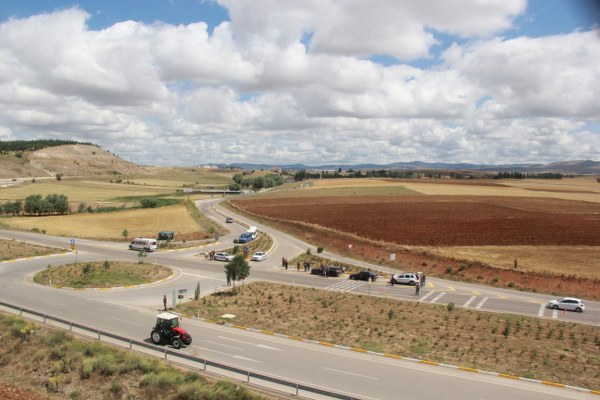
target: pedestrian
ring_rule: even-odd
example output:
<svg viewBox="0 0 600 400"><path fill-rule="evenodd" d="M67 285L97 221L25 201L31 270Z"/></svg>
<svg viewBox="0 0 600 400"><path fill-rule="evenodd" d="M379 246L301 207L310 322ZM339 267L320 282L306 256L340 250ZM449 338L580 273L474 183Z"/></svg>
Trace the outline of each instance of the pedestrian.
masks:
<svg viewBox="0 0 600 400"><path fill-rule="evenodd" d="M425 281L425 278L423 274L421 274L419 278L420 282L419 281L419 286L423 286Z"/></svg>
<svg viewBox="0 0 600 400"><path fill-rule="evenodd" d="M416 283L415 288L415 295L418 296L419 296L420 292L420 284L418 283Z"/></svg>
<svg viewBox="0 0 600 400"><path fill-rule="evenodd" d="M285 267L285 257L282 257L281 263L282 267Z"/></svg>
<svg viewBox="0 0 600 400"><path fill-rule="evenodd" d="M284 266L287 271L288 269L288 260L286 259L284 259Z"/></svg>
<svg viewBox="0 0 600 400"><path fill-rule="evenodd" d="M516 258L514 260L514 269L516 270L517 268L518 262Z"/></svg>
<svg viewBox="0 0 600 400"><path fill-rule="evenodd" d="M163 301L164 311L167 311L167 299L166 295L163 295Z"/></svg>
<svg viewBox="0 0 600 400"><path fill-rule="evenodd" d="M229 275L227 275L227 285L228 287L231 286L231 279Z"/></svg>
<svg viewBox="0 0 600 400"><path fill-rule="evenodd" d="M300 263L298 260L297 265L297 271L299 272L300 267Z"/></svg>

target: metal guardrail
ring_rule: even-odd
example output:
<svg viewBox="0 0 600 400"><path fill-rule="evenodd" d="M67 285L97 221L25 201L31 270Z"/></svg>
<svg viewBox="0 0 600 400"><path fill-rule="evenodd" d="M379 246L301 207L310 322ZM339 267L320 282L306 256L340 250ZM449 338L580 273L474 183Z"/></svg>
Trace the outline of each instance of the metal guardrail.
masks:
<svg viewBox="0 0 600 400"><path fill-rule="evenodd" d="M108 332L103 331L43 313L0 301L0 305L9 311L13 310L17 311L19 316L33 316L41 319L44 324L50 321L69 327L69 331L76 329L88 333L96 339L101 341L105 338L109 338L120 343L122 347L134 350L138 348L150 350L156 357L158 353L165 359L192 369L194 365L199 365L204 372L210 367L216 370L209 371L218 375L256 385L272 390L297 396L319 396L314 398L328 398L346 400L361 400L357 397L333 392L327 390L258 373L227 365L164 348L148 343L128 338ZM233 377L231 373L241 376L239 378ZM223 373L228 371L230 374Z"/></svg>

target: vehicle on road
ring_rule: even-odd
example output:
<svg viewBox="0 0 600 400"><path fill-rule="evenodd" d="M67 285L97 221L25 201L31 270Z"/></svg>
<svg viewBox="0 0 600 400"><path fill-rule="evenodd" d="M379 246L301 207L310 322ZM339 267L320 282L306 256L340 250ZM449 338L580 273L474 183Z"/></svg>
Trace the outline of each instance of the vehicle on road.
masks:
<svg viewBox="0 0 600 400"><path fill-rule="evenodd" d="M226 223L233 223L234 221L232 217L226 217Z"/></svg>
<svg viewBox="0 0 600 400"><path fill-rule="evenodd" d="M562 299L551 300L547 305L547 307L553 309L557 310L559 309L578 312L582 312L585 310L585 306L581 299L567 297Z"/></svg>
<svg viewBox="0 0 600 400"><path fill-rule="evenodd" d="M192 339L185 329L182 328L179 323L179 317L178 315L166 312L163 312L156 315L156 323L151 332L150 338L154 344L161 344L166 343L171 345L177 349L181 348L184 344L186 346L192 344Z"/></svg>
<svg viewBox="0 0 600 400"><path fill-rule="evenodd" d="M255 239L258 235L258 232L256 226L250 226L248 230L240 235L239 240L238 238L238 243L245 243L250 242Z"/></svg>
<svg viewBox="0 0 600 400"><path fill-rule="evenodd" d="M367 281L369 280L373 281L377 280L378 276L378 275L370 271L364 270L350 275L348 279L359 280L363 280Z"/></svg>
<svg viewBox="0 0 600 400"><path fill-rule="evenodd" d="M251 258L251 261L261 261L266 259L267 257L267 253L265 252L260 251L254 253Z"/></svg>
<svg viewBox="0 0 600 400"><path fill-rule="evenodd" d="M129 249L132 250L136 250L140 251L144 250L147 252L151 252L157 250L157 242L155 239L145 238L135 238L129 245Z"/></svg>
<svg viewBox="0 0 600 400"><path fill-rule="evenodd" d="M393 283L398 284L405 284L413 286L420 282L420 278L418 274L414 273L399 273L401 274L392 275L392 277Z"/></svg>
<svg viewBox="0 0 600 400"><path fill-rule="evenodd" d="M225 261L229 262L233 260L234 256L229 254L225 252L221 252L219 253L215 253L213 257L214 260L221 261Z"/></svg>
<svg viewBox="0 0 600 400"><path fill-rule="evenodd" d="M312 268L310 272L312 274L331 277L338 277L344 274L345 272L343 268L339 266L331 265L320 265L319 267L313 268Z"/></svg>

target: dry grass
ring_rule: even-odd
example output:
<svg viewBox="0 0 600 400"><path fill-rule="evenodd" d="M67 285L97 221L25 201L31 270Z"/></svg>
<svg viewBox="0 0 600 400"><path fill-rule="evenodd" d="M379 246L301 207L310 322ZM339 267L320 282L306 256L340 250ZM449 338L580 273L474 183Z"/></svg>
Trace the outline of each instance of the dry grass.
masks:
<svg viewBox="0 0 600 400"><path fill-rule="evenodd" d="M413 247L415 251L426 251L432 254L474 262L477 261L501 268L510 269L514 268L514 259L518 259L518 269L522 271L548 272L558 274L573 274L590 278L600 279L600 270L597 263L600 258L600 246L462 246L460 247Z"/></svg>
<svg viewBox="0 0 600 400"><path fill-rule="evenodd" d="M0 239L0 261L10 260L19 258L61 253L66 251L63 249L52 248L41 246L10 240Z"/></svg>
<svg viewBox="0 0 600 400"><path fill-rule="evenodd" d="M108 213L78 214L59 216L25 217L8 218L3 221L12 229L30 230L37 229L51 235L93 238L111 240L123 240L122 231L128 229L128 238L137 237L155 237L158 231L175 231L177 236L200 232L204 234L203 229L188 212L185 205L177 205L152 209L144 209L120 211Z"/></svg>
<svg viewBox="0 0 600 400"><path fill-rule="evenodd" d="M244 287L236 294L223 292L204 297L199 308L202 317L219 320L220 316L227 313L236 315L235 323L247 326L310 339L392 354L429 360L598 389L600 380L600 327L510 315L481 312L456 308L450 312L446 306L431 305L308 288L261 282L255 282ZM195 316L198 311L197 302L191 302L182 311Z"/></svg>

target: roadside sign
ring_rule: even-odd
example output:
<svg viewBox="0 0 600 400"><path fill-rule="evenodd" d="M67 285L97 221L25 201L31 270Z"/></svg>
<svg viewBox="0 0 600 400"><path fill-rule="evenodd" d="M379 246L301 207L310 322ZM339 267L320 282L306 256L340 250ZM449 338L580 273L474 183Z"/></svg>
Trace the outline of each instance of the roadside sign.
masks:
<svg viewBox="0 0 600 400"><path fill-rule="evenodd" d="M180 289L178 290L179 294L182 294L187 292L187 289Z"/></svg>
<svg viewBox="0 0 600 400"><path fill-rule="evenodd" d="M71 245L74 245L75 243L75 239L71 239L70 242Z"/></svg>
<svg viewBox="0 0 600 400"><path fill-rule="evenodd" d="M75 251L76 247L77 246L73 243L72 242L71 246L70 246L72 251Z"/></svg>
<svg viewBox="0 0 600 400"><path fill-rule="evenodd" d="M390 256L390 260L391 262L395 261L396 255L395 253L391 253Z"/></svg>

